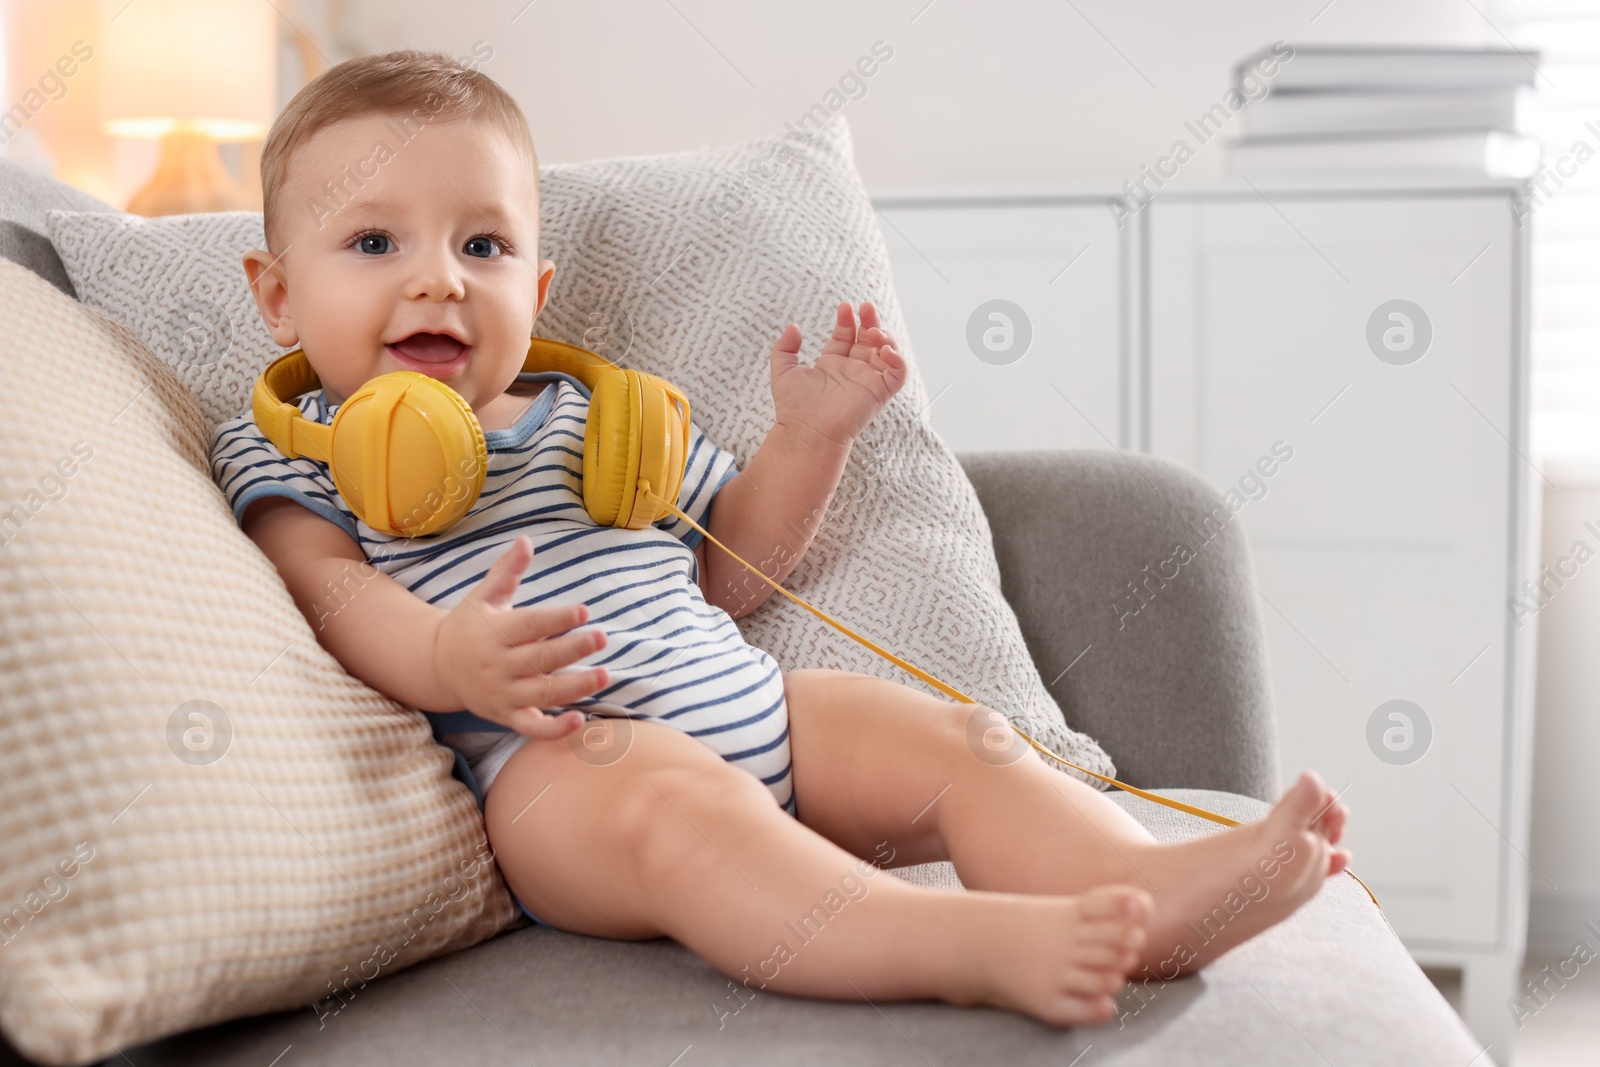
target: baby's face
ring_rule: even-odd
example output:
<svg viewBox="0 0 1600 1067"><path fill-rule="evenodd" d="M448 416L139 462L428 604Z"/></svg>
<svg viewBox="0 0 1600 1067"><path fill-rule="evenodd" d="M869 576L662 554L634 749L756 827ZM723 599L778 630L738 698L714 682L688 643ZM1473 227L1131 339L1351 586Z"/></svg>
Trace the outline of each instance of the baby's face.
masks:
<svg viewBox="0 0 1600 1067"><path fill-rule="evenodd" d="M338 404L374 376L397 370L417 370L450 384L483 418L516 399L503 395L526 358L534 319L543 307L554 264L537 259L538 221L535 178L507 136L483 122L456 119L430 122L403 144L383 115L368 115L341 121L321 130L296 150L274 217L282 248L247 252L243 261L264 320L279 345L302 347L333 404Z"/></svg>

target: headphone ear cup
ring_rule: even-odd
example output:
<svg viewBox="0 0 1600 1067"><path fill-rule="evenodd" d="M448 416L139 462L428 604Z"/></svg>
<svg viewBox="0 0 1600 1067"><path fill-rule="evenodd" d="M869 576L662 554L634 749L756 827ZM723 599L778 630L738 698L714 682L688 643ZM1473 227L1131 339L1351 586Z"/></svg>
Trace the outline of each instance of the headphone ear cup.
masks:
<svg viewBox="0 0 1600 1067"><path fill-rule="evenodd" d="M639 387L634 370L619 370L599 375L591 391L585 434L583 465L583 497L586 510L597 524L633 528L639 469L640 418Z"/></svg>
<svg viewBox="0 0 1600 1067"><path fill-rule="evenodd" d="M676 392L662 378L638 371L641 396L640 477L647 479L657 499L640 496L636 506L634 529L674 515L667 505L677 503L685 469L687 421L685 410L674 400Z"/></svg>
<svg viewBox="0 0 1600 1067"><path fill-rule="evenodd" d="M375 377L350 396L341 406L331 426L331 475L341 496L355 513L372 528L399 536L420 537L443 531L466 515L480 494L487 471L486 440L477 419L465 400L446 384L415 371L397 371Z"/></svg>

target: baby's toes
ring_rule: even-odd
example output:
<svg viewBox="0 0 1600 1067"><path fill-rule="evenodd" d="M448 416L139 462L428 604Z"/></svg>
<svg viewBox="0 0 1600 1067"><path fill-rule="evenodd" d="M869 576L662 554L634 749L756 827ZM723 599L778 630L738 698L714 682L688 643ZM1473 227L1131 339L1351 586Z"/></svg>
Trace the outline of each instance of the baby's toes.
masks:
<svg viewBox="0 0 1600 1067"><path fill-rule="evenodd" d="M1113 885L1099 887L1079 896L1080 924L1074 932L1069 952L1073 962L1126 974L1134 965L1147 937L1147 926L1154 905L1149 894L1135 887Z"/></svg>
<svg viewBox="0 0 1600 1067"><path fill-rule="evenodd" d="M1079 913L1086 925L1109 922L1119 927L1136 926L1143 928L1153 910L1153 901L1149 893L1135 886L1114 884L1096 887L1077 896Z"/></svg>
<svg viewBox="0 0 1600 1067"><path fill-rule="evenodd" d="M1118 994L1125 988L1127 981L1125 975L1120 969L1109 967L1093 967L1085 965L1082 960L1074 960L1061 976L1060 987L1062 991L1088 997Z"/></svg>
<svg viewBox="0 0 1600 1067"><path fill-rule="evenodd" d="M1075 957L1076 961L1086 967L1119 973L1125 975L1131 973L1138 963L1138 951L1142 946L1144 937L1135 937L1125 930L1124 935L1111 937L1101 941L1086 941L1082 943Z"/></svg>
<svg viewBox="0 0 1600 1067"><path fill-rule="evenodd" d="M1310 828L1323 812L1330 797L1320 779L1312 772L1304 772L1283 795L1267 816L1266 822L1275 824L1281 831L1290 828Z"/></svg>
<svg viewBox="0 0 1600 1067"><path fill-rule="evenodd" d="M1107 1021L1116 1014L1116 1002L1108 995L1087 996L1068 993L1061 995L1043 1017L1043 1021L1058 1027L1091 1025Z"/></svg>

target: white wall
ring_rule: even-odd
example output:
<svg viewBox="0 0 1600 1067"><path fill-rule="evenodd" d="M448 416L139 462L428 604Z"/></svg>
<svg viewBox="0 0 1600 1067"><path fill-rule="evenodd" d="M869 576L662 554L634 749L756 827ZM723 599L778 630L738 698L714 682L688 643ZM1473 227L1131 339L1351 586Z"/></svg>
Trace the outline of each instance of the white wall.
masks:
<svg viewBox="0 0 1600 1067"><path fill-rule="evenodd" d="M1539 641L1531 861L1537 869L1529 872L1531 907L1529 934L1530 947L1551 952L1569 952L1585 923L1600 917L1600 835L1593 826L1600 799L1600 656L1596 656L1595 635L1600 632L1600 535L1589 529L1600 530L1600 485L1546 488L1542 535L1544 563L1557 575L1568 574L1538 613Z"/></svg>
<svg viewBox="0 0 1600 1067"><path fill-rule="evenodd" d="M977 183L1121 182L1168 149L1187 121L1216 102L1230 85L1233 63L1272 42L1500 42L1493 28L1463 0L1335 0L1277 0L1194 3L1174 0L1015 0L998 4L962 0L818 0L812 3L742 3L735 0L610 0L586 3L539 0L510 22L528 0L444 4L434 0L349 0L363 50L421 46L465 55L479 38L495 50L485 70L518 96L545 162L670 151L773 135L823 97L844 71L881 38L895 54L867 83L866 96L843 106L855 134L858 165L870 190ZM1223 172L1215 141L1184 171L1185 177L1215 177Z"/></svg>

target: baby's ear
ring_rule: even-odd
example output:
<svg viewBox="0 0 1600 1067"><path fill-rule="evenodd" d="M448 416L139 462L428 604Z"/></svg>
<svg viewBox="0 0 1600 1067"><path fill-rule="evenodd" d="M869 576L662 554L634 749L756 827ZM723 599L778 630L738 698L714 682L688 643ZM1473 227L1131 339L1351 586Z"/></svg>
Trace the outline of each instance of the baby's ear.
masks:
<svg viewBox="0 0 1600 1067"><path fill-rule="evenodd" d="M291 347L299 342L288 306L288 292L287 279L281 256L262 249L251 249L243 254L242 264L264 323L276 342L283 347Z"/></svg>

